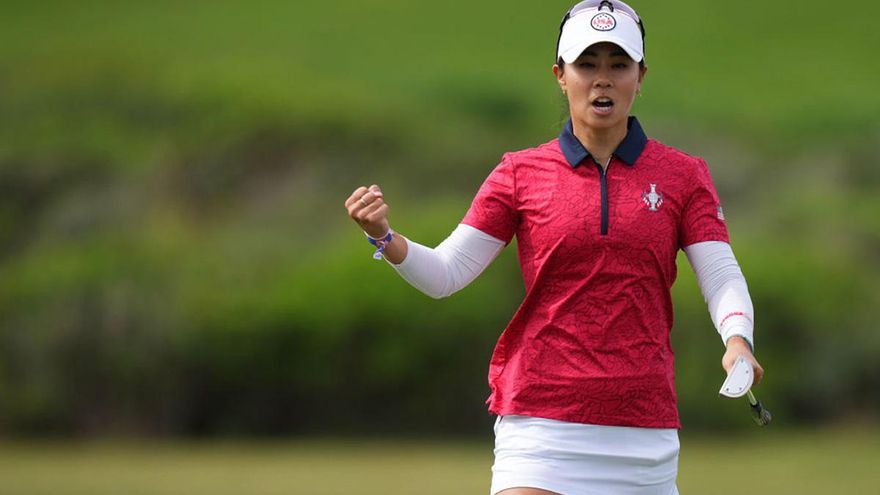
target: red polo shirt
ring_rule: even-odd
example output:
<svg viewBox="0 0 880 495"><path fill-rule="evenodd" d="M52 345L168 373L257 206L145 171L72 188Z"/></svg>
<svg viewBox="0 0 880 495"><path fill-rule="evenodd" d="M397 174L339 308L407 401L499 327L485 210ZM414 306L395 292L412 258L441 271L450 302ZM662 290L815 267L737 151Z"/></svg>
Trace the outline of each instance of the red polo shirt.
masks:
<svg viewBox="0 0 880 495"><path fill-rule="evenodd" d="M684 246L703 241L729 241L719 202L705 162L647 138L636 119L630 116L628 133L603 171L573 134L570 120L558 138L535 148L506 154L481 187L462 222L509 243L515 234L526 294L524 301L499 339L490 363L489 380L492 393L488 401L490 411L499 415L517 414L590 424L666 428L680 428L674 385L674 358L670 343L673 315L670 289L676 277L676 253Z"/></svg>

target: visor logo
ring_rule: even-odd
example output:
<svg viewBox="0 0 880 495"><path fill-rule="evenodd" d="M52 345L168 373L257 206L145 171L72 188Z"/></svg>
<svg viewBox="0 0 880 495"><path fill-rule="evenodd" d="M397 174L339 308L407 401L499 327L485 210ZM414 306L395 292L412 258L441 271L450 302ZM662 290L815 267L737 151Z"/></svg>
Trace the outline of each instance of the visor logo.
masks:
<svg viewBox="0 0 880 495"><path fill-rule="evenodd" d="M602 31L608 31L613 30L616 26L616 21L614 17L610 14L606 13L598 13L593 17L591 21L591 25L595 30Z"/></svg>

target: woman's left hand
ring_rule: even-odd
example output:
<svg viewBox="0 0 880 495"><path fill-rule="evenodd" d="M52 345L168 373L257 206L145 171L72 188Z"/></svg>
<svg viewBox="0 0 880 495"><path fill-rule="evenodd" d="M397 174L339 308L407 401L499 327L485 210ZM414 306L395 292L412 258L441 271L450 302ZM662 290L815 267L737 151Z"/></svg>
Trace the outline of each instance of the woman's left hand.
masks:
<svg viewBox="0 0 880 495"><path fill-rule="evenodd" d="M726 352L722 358L722 367L729 373L736 360L740 356L744 356L752 365L754 372L754 386L760 383L765 372L754 356L748 343L745 339L739 336L735 336L728 339Z"/></svg>

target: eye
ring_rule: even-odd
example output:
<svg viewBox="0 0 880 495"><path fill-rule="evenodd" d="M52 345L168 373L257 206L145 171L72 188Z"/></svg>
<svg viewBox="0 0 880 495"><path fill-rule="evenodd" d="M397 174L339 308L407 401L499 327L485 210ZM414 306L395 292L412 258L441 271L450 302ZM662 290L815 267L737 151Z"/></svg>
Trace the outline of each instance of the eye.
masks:
<svg viewBox="0 0 880 495"><path fill-rule="evenodd" d="M580 67L587 68L594 68L595 66L596 65L592 62L588 61L582 61L578 63L579 68Z"/></svg>
<svg viewBox="0 0 880 495"><path fill-rule="evenodd" d="M625 69L629 67L629 64L625 62L619 62L612 65L612 67L616 69Z"/></svg>

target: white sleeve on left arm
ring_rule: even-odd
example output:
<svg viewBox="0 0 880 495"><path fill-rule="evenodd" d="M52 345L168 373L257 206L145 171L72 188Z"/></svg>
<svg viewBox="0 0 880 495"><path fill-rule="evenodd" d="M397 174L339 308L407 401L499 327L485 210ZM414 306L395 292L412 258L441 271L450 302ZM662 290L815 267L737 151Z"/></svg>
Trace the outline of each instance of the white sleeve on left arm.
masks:
<svg viewBox="0 0 880 495"><path fill-rule="evenodd" d="M729 244L725 242L713 241L692 244L683 249L695 273L704 298L707 303L711 318L724 343L736 335L742 336L754 350L753 334L754 320L753 306L745 279Z"/></svg>

